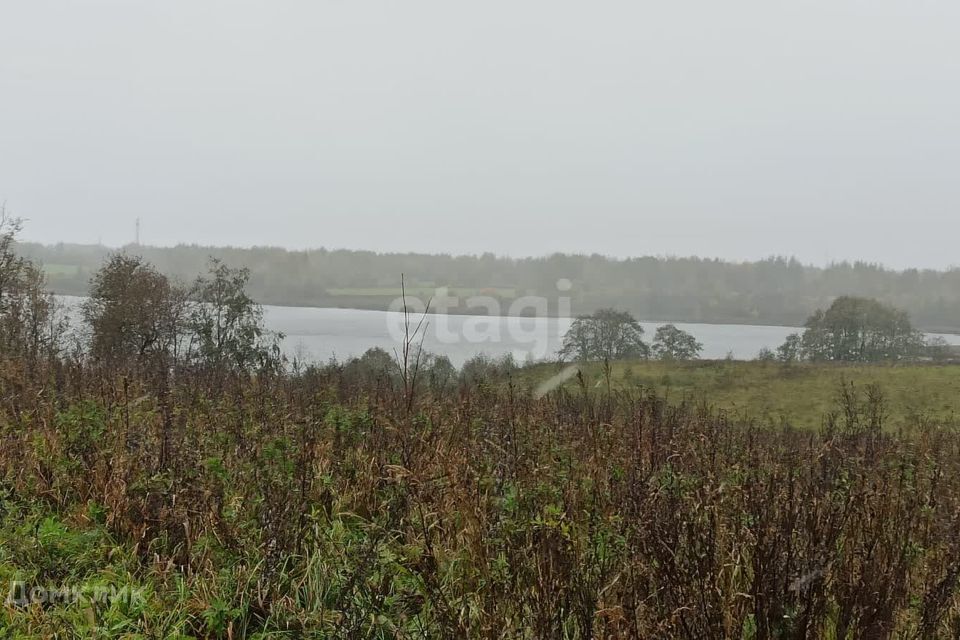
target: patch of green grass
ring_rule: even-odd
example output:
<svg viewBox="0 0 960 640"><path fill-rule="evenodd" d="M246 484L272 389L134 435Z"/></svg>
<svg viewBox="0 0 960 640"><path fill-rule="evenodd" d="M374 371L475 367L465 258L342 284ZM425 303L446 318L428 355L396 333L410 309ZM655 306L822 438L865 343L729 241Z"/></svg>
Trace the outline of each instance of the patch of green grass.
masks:
<svg viewBox="0 0 960 640"><path fill-rule="evenodd" d="M172 604L155 599L152 585L142 582L137 576L141 571L130 547L114 541L101 524L96 524L89 513L78 513L68 521L43 509L38 502L27 505L4 501L0 507L3 515L0 525L0 637L27 638L54 637L66 628L86 637L122 638L141 637L148 630L160 631L170 637L177 637L176 625L168 622L164 613Z"/></svg>
<svg viewBox="0 0 960 640"><path fill-rule="evenodd" d="M800 427L815 428L820 426L825 415L836 409L840 387L844 383L851 383L860 389L872 384L879 385L886 398L890 428L898 428L915 422L922 417L951 421L960 415L960 367L945 365L868 365L812 364L783 365L776 363L725 361L662 362L658 361L636 361L612 364L611 381L615 388L643 386L665 395L672 401L705 401L734 415L776 424L785 423ZM602 365L586 364L582 369L586 383L592 387L605 385ZM531 383L552 375L553 366L543 365L529 370L524 374ZM573 388L577 383L575 379L566 383L566 388Z"/></svg>
<svg viewBox="0 0 960 640"><path fill-rule="evenodd" d="M76 265L72 265L51 263L43 264L43 269L48 276L74 276L78 274L80 270L80 267Z"/></svg>

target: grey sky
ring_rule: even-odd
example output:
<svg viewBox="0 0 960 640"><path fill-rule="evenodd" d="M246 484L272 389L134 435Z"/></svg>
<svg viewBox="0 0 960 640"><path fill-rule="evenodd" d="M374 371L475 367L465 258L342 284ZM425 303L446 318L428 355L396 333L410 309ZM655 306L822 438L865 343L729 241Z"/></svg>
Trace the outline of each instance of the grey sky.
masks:
<svg viewBox="0 0 960 640"><path fill-rule="evenodd" d="M260 244L532 255L558 250L619 255L692 254L743 259L786 253L817 264L828 259L868 259L899 267L960 265L960 4L954 0L736 0L595 2L411 0L396 1L6 0L0 6L0 196L14 213L30 219L27 238L120 244L131 240L138 215L148 243Z"/></svg>

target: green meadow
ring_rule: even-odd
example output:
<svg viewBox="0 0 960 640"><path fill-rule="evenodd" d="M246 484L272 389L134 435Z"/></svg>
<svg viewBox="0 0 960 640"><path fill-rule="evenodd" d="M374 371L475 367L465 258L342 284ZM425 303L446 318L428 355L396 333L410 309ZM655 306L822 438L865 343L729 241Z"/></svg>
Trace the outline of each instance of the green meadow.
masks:
<svg viewBox="0 0 960 640"><path fill-rule="evenodd" d="M785 365L779 363L732 361L698 361L684 362L637 361L611 364L609 374L611 387L619 390L641 387L656 391L673 402L704 402L728 412L733 417L770 424L814 428L819 427L826 416L837 409L844 383L862 389L876 384L885 398L889 427L896 428L909 425L920 419L951 421L960 413L960 367L951 365L918 364L904 365L799 364ZM601 364L582 365L583 383L594 388L607 386L607 376ZM533 385L553 375L560 365L541 365L522 372L522 378ZM573 378L564 385L571 389L582 383Z"/></svg>

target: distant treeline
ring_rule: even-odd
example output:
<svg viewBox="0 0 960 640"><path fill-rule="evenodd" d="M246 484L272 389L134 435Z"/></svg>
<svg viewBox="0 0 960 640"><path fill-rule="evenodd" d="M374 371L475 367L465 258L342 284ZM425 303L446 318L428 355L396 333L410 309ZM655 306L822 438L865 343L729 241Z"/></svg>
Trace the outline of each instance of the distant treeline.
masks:
<svg viewBox="0 0 960 640"><path fill-rule="evenodd" d="M449 293L462 299L456 312L482 311L466 302L469 297L480 295L498 298L505 306L521 295L539 295L550 300L550 313L557 313L558 279L568 279L573 284L569 294L574 314L588 314L606 306L628 310L643 321L742 323L800 326L815 309L828 307L834 298L843 295L869 296L908 311L918 327L931 331L960 331L960 269L895 271L867 263L840 263L823 268L804 265L794 259L776 257L755 262L735 263L715 259L656 257L617 259L596 255L553 255L548 257L513 259L486 254L479 256L428 255L339 250L290 251L278 248L225 248L184 245L170 248L139 246L125 247L126 252L141 256L167 275L189 281L205 270L209 257L216 257L229 266L245 266L251 270L250 294L262 304L385 309L399 293L400 274L405 274L408 292L424 296L435 287L449 287ZM86 295L91 276L115 250L103 246L64 244L51 246L28 243L20 245L21 254L44 263L52 289L59 294Z"/></svg>

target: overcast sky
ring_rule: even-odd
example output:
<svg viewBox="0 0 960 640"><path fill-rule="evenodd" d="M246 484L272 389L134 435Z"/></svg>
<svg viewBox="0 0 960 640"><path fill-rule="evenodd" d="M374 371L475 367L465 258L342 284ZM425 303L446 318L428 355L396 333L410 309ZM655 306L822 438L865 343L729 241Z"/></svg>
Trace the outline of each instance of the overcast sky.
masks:
<svg viewBox="0 0 960 640"><path fill-rule="evenodd" d="M634 0L623 2L501 0L222 0L4 0L0 5L0 198L14 214L28 218L27 239L122 244L133 240L135 218L143 218L143 242L362 248L380 250L537 255L558 251L631 255L664 254L750 259L783 253L813 263L860 258L899 267L960 265L960 2L924 0Z"/></svg>

